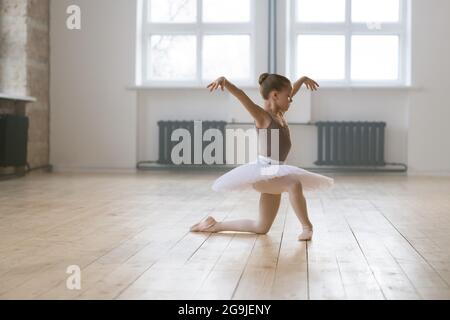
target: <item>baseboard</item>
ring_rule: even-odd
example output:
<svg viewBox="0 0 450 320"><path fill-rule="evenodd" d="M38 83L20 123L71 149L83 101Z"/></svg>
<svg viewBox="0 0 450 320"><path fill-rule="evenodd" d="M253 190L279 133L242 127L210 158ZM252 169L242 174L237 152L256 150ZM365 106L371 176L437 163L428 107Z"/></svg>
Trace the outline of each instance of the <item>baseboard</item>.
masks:
<svg viewBox="0 0 450 320"><path fill-rule="evenodd" d="M86 167L74 166L58 165L54 165L53 168L53 172L58 173L135 173L137 172L136 168L128 168L94 167Z"/></svg>
<svg viewBox="0 0 450 320"><path fill-rule="evenodd" d="M139 171L135 168L122 168L100 167L87 167L75 166L57 165L53 165L53 172L58 173L113 173L135 173ZM409 168L408 172L403 174L409 176L423 176L446 177L450 177L450 171L431 171L413 170ZM320 167L312 167L307 168L303 167L304 169L313 171L322 172L333 172L334 170L330 168ZM152 166L148 166L150 170L155 169L153 170L163 169L161 170L173 169L173 166L165 166L156 165ZM225 167L221 168L215 168L219 171L231 170L233 167ZM351 174L351 171L346 173ZM341 172L344 174L346 172Z"/></svg>
<svg viewBox="0 0 450 320"><path fill-rule="evenodd" d="M434 171L418 170L414 170L410 168L408 171L408 176L421 176L426 177L424 176L441 177L450 177L450 171Z"/></svg>

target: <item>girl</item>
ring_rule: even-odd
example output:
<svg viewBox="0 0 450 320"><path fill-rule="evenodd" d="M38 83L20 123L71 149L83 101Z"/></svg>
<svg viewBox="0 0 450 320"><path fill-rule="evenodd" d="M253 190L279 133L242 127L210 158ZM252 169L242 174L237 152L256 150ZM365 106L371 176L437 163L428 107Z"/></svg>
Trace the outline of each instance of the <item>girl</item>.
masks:
<svg viewBox="0 0 450 320"><path fill-rule="evenodd" d="M331 187L334 183L333 179L304 170L300 168L284 164L291 147L290 133L288 124L284 117L289 108L293 98L303 85L312 91L316 91L319 86L316 82L307 77L302 77L292 85L288 78L280 75L264 73L260 77L259 81L261 94L264 99L264 109L257 105L240 89L235 86L224 77L219 78L207 86L211 93L221 87L222 92L226 89L240 101L255 120L258 139L258 156L257 160L235 168L215 181L212 190L217 191L226 191L252 189L260 193L260 205L259 220L242 220L218 222L211 216L191 227L191 232L219 232L224 231L247 232L259 234L266 234L272 225L279 209L282 192L288 192L291 204L303 228L302 232L298 238L301 242L311 240L313 233L313 226L308 217L307 206L303 191L327 187ZM271 130L278 130L279 141L278 145L279 155L272 154L271 149L273 145L270 141ZM261 138L260 131L266 130L265 140Z"/></svg>

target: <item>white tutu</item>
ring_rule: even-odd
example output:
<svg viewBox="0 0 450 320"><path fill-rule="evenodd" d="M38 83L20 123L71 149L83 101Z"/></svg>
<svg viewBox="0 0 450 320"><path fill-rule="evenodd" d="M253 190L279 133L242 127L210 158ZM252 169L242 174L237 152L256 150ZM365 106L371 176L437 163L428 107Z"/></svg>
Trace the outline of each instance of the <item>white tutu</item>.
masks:
<svg viewBox="0 0 450 320"><path fill-rule="evenodd" d="M297 177L302 184L303 190L308 191L322 189L332 187L334 184L334 180L328 177L310 172L301 168L289 165L285 165L284 162L279 162L270 158L258 155L258 159L233 169L220 177L213 183L212 190L217 192L228 191L239 191L253 189L253 184L260 181L266 181L277 177L292 176Z"/></svg>

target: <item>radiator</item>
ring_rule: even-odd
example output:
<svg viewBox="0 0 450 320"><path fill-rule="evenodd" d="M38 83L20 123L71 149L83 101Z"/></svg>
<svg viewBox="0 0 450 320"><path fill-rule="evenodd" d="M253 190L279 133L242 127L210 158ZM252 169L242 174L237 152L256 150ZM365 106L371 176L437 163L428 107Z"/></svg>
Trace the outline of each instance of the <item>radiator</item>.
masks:
<svg viewBox="0 0 450 320"><path fill-rule="evenodd" d="M316 122L318 129L318 160L314 163L317 165L353 166L386 166L384 158L385 134L386 123L382 122Z"/></svg>
<svg viewBox="0 0 450 320"><path fill-rule="evenodd" d="M158 121L159 133L159 157L158 164L173 164L171 157L173 147L180 143L180 141L172 141L171 138L174 131L181 128L185 129L190 132L191 142L191 164L194 164L194 140L195 136L194 129L195 121ZM223 139L223 158L222 163L224 164L226 160L225 149L226 151L225 134L225 128L228 122L220 121L201 121L202 127L201 139L207 129L218 129L222 133ZM210 141L202 141L202 155L206 146L212 142ZM204 160L202 163L205 164Z"/></svg>
<svg viewBox="0 0 450 320"><path fill-rule="evenodd" d="M29 121L27 117L10 115L2 115L0 118L0 167L26 166L27 162L27 155L28 133Z"/></svg>

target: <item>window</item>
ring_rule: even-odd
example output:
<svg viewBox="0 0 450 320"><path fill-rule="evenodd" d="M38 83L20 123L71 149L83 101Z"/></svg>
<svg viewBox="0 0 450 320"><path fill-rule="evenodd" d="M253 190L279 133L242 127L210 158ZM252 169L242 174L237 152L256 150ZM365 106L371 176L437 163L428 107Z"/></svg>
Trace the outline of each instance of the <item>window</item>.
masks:
<svg viewBox="0 0 450 320"><path fill-rule="evenodd" d="M142 0L138 1L139 10L138 25L140 29L138 36L138 64L137 82L141 85L172 85L202 86L221 75L226 75L238 83L243 84L249 84L255 82L257 63L258 59L255 59L255 46L259 45L255 36L255 26L257 11L255 7L255 0Z"/></svg>
<svg viewBox="0 0 450 320"><path fill-rule="evenodd" d="M269 0L138 0L138 31L137 84L147 86L198 86L202 87L218 76L225 75L240 85L256 85L258 75L276 65L291 79L306 75L316 79L323 85L349 86L353 85L382 86L410 84L409 0L291 0L277 1L277 8L283 8L277 12ZM278 20L275 24L269 21L269 16L276 16ZM269 24L276 27L269 30ZM270 47L274 42L278 45ZM283 27L287 23L288 28Z"/></svg>
<svg viewBox="0 0 450 320"><path fill-rule="evenodd" d="M293 79L306 74L320 81L324 84L337 85L404 85L409 84L407 69L409 64L408 49L409 44L408 35L408 0L289 0L288 14L289 18L288 22L290 39L288 50L288 69Z"/></svg>

